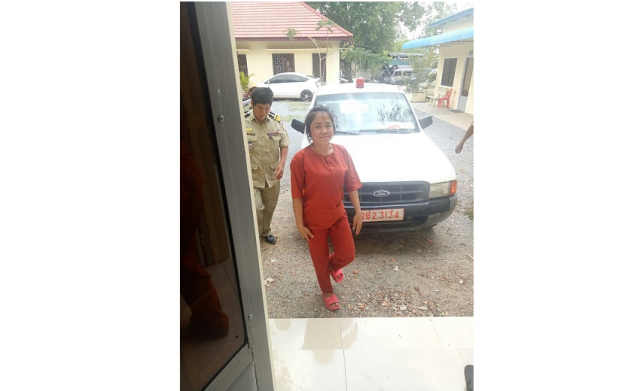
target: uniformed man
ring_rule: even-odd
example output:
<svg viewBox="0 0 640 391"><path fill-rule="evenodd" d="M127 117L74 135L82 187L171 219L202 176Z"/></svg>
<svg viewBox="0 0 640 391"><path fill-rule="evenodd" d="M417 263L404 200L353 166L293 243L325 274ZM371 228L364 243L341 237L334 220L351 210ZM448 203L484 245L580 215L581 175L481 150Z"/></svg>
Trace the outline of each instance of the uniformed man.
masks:
<svg viewBox="0 0 640 391"><path fill-rule="evenodd" d="M244 119L252 172L252 177L258 229L260 237L265 238L266 243L275 244L276 240L271 230L271 222L277 203L280 191L280 180L283 176L290 140L288 135L280 121L280 116L270 112L271 105L273 101L273 93L269 88L259 87L251 95L252 110L245 112Z"/></svg>

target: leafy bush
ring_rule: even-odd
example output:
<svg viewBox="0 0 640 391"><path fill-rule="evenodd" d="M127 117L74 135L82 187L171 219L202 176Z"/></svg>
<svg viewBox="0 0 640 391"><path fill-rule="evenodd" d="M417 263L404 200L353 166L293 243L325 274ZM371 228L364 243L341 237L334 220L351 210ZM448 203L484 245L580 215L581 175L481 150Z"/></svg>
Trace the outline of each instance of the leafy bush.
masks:
<svg viewBox="0 0 640 391"><path fill-rule="evenodd" d="M249 83L250 78L256 74L252 74L248 76L246 76L244 72L240 72L239 75L241 86L244 92L247 92L247 88Z"/></svg>
<svg viewBox="0 0 640 391"><path fill-rule="evenodd" d="M414 70L413 77L406 83L408 92L414 93L418 93L427 88L427 85L435 80L436 75L430 75L431 71L437 67L437 58L433 49L432 48L428 48L420 52L424 53L423 57L411 57L409 59L411 66Z"/></svg>
<svg viewBox="0 0 640 391"><path fill-rule="evenodd" d="M375 75L377 70L379 70L385 64L387 60L386 56L380 54L374 53L369 50L362 48L357 48L351 44L347 49L342 51L340 58L354 65L356 70L361 70L369 72Z"/></svg>

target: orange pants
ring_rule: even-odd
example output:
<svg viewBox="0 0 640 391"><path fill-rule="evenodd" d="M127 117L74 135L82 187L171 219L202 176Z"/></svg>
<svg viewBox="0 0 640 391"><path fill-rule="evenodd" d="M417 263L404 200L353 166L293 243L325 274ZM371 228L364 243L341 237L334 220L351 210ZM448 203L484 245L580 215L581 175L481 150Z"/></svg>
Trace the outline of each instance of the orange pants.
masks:
<svg viewBox="0 0 640 391"><path fill-rule="evenodd" d="M313 225L309 223L308 227L311 231L314 237L308 241L310 253L314 266L319 285L323 293L333 293L330 274L331 269L336 271L350 264L355 258L355 247L353 238L346 212L333 226L327 228ZM335 252L329 254L329 249L327 237L330 237Z"/></svg>

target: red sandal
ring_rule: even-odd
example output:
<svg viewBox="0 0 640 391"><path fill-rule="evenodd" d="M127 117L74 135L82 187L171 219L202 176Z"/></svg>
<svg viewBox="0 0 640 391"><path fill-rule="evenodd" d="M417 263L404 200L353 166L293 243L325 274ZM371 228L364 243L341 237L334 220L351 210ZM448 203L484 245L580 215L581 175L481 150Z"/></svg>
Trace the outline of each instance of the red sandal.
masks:
<svg viewBox="0 0 640 391"><path fill-rule="evenodd" d="M326 298L323 297L325 305L325 307L331 311L339 310L340 306L337 296L333 293L330 297ZM331 305L336 304L336 307Z"/></svg>
<svg viewBox="0 0 640 391"><path fill-rule="evenodd" d="M344 277L344 273L343 273L342 269L337 270L339 271L335 271L331 270L330 273L332 277L336 283L340 283L343 281Z"/></svg>

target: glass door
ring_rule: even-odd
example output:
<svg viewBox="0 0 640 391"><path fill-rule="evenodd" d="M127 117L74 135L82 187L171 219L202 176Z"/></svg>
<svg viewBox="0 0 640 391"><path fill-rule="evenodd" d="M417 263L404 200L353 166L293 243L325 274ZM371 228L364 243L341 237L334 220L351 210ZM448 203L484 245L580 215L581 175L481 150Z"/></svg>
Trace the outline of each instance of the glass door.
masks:
<svg viewBox="0 0 640 391"><path fill-rule="evenodd" d="M181 391L201 391L226 365L247 341L238 286L235 261L231 254L226 227L225 214L220 196L219 174L215 162L208 175L203 174L208 163L215 160L213 154L202 156L209 149L191 136L183 102L181 98L180 190L180 335ZM194 150L201 152L199 162L195 157Z"/></svg>
<svg viewBox="0 0 640 391"><path fill-rule="evenodd" d="M242 128L238 75L234 41L231 35L228 2L181 3L180 90L181 121L180 136L180 346L181 390L273 391L273 374L270 357L263 283L261 278L259 244L253 212L253 199L247 166L246 141Z"/></svg>
<svg viewBox="0 0 640 391"><path fill-rule="evenodd" d="M471 80L473 71L474 57L467 57L465 65L464 74L460 90L460 97L458 102L457 109L461 111L465 111L470 88L471 84Z"/></svg>

